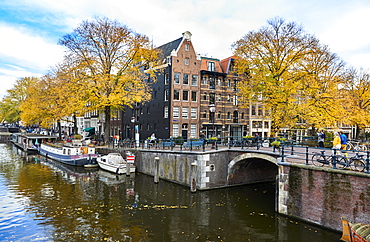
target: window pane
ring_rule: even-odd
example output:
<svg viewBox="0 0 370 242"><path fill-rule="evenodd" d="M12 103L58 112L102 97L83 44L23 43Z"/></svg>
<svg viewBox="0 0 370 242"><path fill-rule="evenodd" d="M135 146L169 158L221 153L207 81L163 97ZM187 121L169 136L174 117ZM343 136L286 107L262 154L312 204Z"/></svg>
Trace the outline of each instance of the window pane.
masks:
<svg viewBox="0 0 370 242"><path fill-rule="evenodd" d="M191 117L192 119L196 119L197 117L197 108L196 107L192 107L191 110Z"/></svg>
<svg viewBox="0 0 370 242"><path fill-rule="evenodd" d="M196 102L197 100L197 92L196 91L192 91L191 101Z"/></svg>
<svg viewBox="0 0 370 242"><path fill-rule="evenodd" d="M197 86L198 84L198 75L192 75L192 86Z"/></svg>
<svg viewBox="0 0 370 242"><path fill-rule="evenodd" d="M179 124L173 124L173 137L178 137L179 135Z"/></svg>
<svg viewBox="0 0 370 242"><path fill-rule="evenodd" d="M177 89L175 89L174 92L174 100L180 100L180 91Z"/></svg>
<svg viewBox="0 0 370 242"><path fill-rule="evenodd" d="M216 89L215 79L213 78L209 78L210 85L210 89Z"/></svg>
<svg viewBox="0 0 370 242"><path fill-rule="evenodd" d="M183 107L182 110L182 118L188 118L188 107Z"/></svg>
<svg viewBox="0 0 370 242"><path fill-rule="evenodd" d="M173 107L173 117L175 118L179 118L179 113L180 107Z"/></svg>
<svg viewBox="0 0 370 242"><path fill-rule="evenodd" d="M174 73L174 84L180 84L180 73Z"/></svg>
<svg viewBox="0 0 370 242"><path fill-rule="evenodd" d="M215 104L215 93L210 93L210 101L209 99L210 104Z"/></svg>
<svg viewBox="0 0 370 242"><path fill-rule="evenodd" d="M197 133L196 124L191 124L191 128L190 133L191 138L195 138Z"/></svg>
<svg viewBox="0 0 370 242"><path fill-rule="evenodd" d="M183 84L185 85L189 85L189 74L183 74Z"/></svg>
<svg viewBox="0 0 370 242"><path fill-rule="evenodd" d="M189 92L187 90L183 90L183 101L188 101L188 96Z"/></svg>

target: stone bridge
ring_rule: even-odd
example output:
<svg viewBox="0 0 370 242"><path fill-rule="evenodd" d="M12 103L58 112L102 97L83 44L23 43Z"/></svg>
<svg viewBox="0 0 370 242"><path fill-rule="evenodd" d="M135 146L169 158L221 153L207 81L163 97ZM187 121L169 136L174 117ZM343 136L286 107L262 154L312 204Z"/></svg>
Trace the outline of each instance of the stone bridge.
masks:
<svg viewBox="0 0 370 242"><path fill-rule="evenodd" d="M370 220L370 174L363 172L356 172L349 170L341 170L328 167L320 167L312 166L308 161L308 148L303 148L299 150L280 153L265 149L254 150L230 149L224 149L207 151L145 150L132 150L136 156L135 164L138 172L154 176L154 182L163 179L187 186L194 192L208 189L223 188L231 186L242 185L264 182L276 182L276 211L281 214L300 219L335 230L341 231L341 217L345 217L354 222L360 222L368 224ZM103 153L107 153L108 151L99 150Z"/></svg>

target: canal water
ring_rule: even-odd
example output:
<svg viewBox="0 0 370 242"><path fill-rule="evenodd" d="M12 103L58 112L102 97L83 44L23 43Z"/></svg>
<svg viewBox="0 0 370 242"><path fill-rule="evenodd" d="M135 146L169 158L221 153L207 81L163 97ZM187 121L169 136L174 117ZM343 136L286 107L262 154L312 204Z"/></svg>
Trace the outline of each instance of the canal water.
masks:
<svg viewBox="0 0 370 242"><path fill-rule="evenodd" d="M129 177L125 175L118 176L95 168L81 168L71 167L37 156L26 156L10 144L0 144L0 241L182 241L329 241L339 241L340 233L328 230L276 214L274 208L275 184L264 184L244 186L191 193L189 188L161 180L157 185L153 181L153 177L137 173Z"/></svg>

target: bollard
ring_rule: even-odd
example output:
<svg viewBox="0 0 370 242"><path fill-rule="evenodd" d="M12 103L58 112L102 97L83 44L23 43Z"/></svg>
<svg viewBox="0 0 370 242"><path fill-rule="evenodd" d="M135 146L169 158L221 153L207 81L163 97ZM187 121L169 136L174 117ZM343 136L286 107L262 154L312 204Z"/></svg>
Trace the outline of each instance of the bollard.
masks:
<svg viewBox="0 0 370 242"><path fill-rule="evenodd" d="M154 179L154 183L158 183L159 181L159 157L155 157L155 170Z"/></svg>
<svg viewBox="0 0 370 242"><path fill-rule="evenodd" d="M130 163L126 162L126 176L130 176Z"/></svg>
<svg viewBox="0 0 370 242"><path fill-rule="evenodd" d="M190 191L192 192L196 192L197 188L196 187L197 183L196 185L197 177L197 163L195 160L192 164L191 162L191 178Z"/></svg>

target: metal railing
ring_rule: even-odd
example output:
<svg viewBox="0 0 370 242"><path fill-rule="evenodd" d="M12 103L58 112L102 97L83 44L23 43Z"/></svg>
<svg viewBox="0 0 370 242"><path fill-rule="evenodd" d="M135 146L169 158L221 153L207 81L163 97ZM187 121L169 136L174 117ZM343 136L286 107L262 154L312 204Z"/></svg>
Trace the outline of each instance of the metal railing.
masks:
<svg viewBox="0 0 370 242"><path fill-rule="evenodd" d="M370 151L336 150L324 148L304 146L300 144L295 144L290 141L281 142L281 146L271 146L270 144L259 139L229 140L228 142L200 140L189 140L159 139L154 142L149 142L149 140L141 140L137 141L129 140L124 140L117 142L110 142L108 147L115 149L131 149L154 150L185 151L198 151L202 152L214 150L226 149L249 150L255 150L261 152L266 151L279 156L282 162L286 162L288 157L290 162L301 163L307 165L315 165L313 161L315 155L320 155L323 161L321 166L330 167L337 170L339 164L342 169L351 169L350 164L343 164L344 161L349 162L356 154L358 160L359 158L364 165L363 171L369 174ZM330 158L330 162L326 162L325 159L329 161Z"/></svg>

